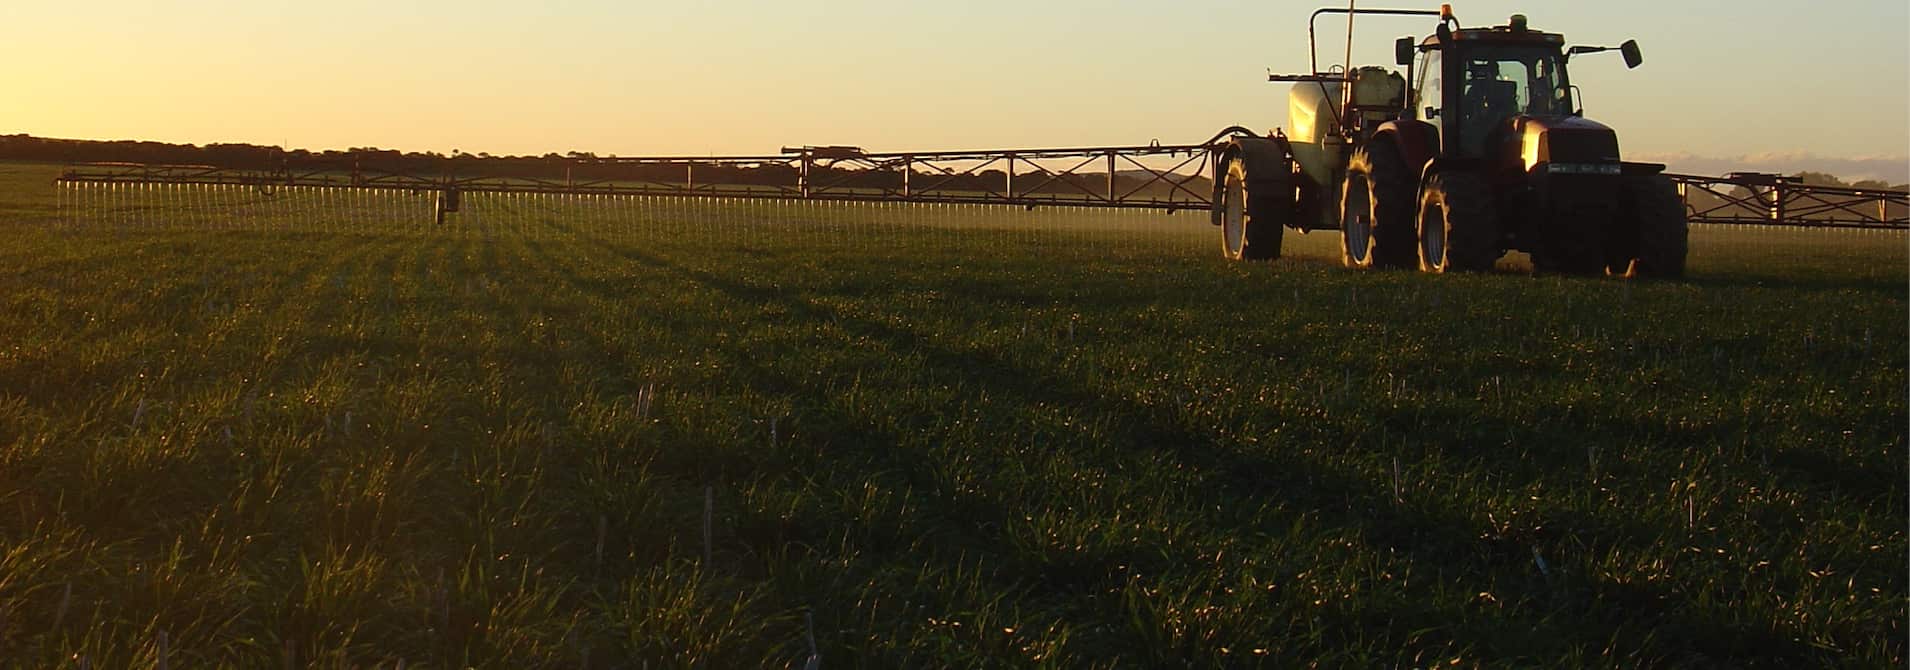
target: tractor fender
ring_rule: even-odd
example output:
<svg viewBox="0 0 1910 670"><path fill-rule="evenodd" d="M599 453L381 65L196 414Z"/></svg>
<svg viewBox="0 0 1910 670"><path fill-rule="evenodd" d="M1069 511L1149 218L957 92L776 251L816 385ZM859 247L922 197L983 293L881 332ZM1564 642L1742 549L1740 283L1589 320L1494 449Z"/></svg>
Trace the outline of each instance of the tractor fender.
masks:
<svg viewBox="0 0 1910 670"><path fill-rule="evenodd" d="M1435 157L1425 163L1420 172L1419 179L1422 184L1432 176L1444 171L1466 169L1482 169L1487 163L1484 159L1475 157Z"/></svg>
<svg viewBox="0 0 1910 670"><path fill-rule="evenodd" d="M1214 175L1214 192L1212 202L1216 204L1211 214L1209 222L1216 226L1222 225L1222 212L1218 204L1222 202L1228 164L1236 156L1246 161L1249 187L1261 185L1276 187L1291 179L1291 151L1286 138L1277 135L1273 137L1237 137L1230 139L1218 153Z"/></svg>
<svg viewBox="0 0 1910 670"><path fill-rule="evenodd" d="M1415 207L1425 198L1425 185L1430 182L1432 177L1445 171L1454 170L1463 170L1478 171L1486 167L1488 161L1475 157L1451 157L1435 156L1426 162L1420 172L1417 183L1414 189L1414 197L1413 202Z"/></svg>
<svg viewBox="0 0 1910 670"><path fill-rule="evenodd" d="M1658 163L1628 162L1621 162L1621 173L1626 176L1648 176L1662 174L1667 168L1666 164Z"/></svg>
<svg viewBox="0 0 1910 670"><path fill-rule="evenodd" d="M1283 137L1273 138L1236 138L1230 144L1229 153L1241 156L1247 163L1250 183L1287 181L1290 177L1290 151Z"/></svg>
<svg viewBox="0 0 1910 670"><path fill-rule="evenodd" d="M1379 126L1372 135L1374 140L1384 137L1391 138L1401 155L1402 161L1409 173L1422 172L1425 165L1439 154L1439 129L1431 124L1421 121L1402 119L1387 122Z"/></svg>
<svg viewBox="0 0 1910 670"><path fill-rule="evenodd" d="M1481 158L1473 157L1435 157L1425 163L1419 174L1419 183L1422 187L1433 176L1442 172L1452 170L1480 170L1487 166L1487 161Z"/></svg>

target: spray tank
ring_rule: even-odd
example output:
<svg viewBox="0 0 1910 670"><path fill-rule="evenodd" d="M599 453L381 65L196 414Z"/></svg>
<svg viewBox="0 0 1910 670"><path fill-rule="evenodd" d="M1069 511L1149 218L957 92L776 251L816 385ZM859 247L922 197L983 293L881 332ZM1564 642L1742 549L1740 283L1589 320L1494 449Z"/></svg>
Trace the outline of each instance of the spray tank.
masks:
<svg viewBox="0 0 1910 670"><path fill-rule="evenodd" d="M1342 104L1342 86L1334 83L1308 81L1294 84L1289 93L1289 135L1296 161L1307 178L1319 186L1336 187L1340 178L1334 168L1345 164L1346 139L1340 135L1341 115L1348 108ZM1383 67L1367 66L1354 69L1352 76L1353 113L1359 117L1354 125L1369 130L1385 120L1396 116L1403 103L1405 83L1401 74Z"/></svg>

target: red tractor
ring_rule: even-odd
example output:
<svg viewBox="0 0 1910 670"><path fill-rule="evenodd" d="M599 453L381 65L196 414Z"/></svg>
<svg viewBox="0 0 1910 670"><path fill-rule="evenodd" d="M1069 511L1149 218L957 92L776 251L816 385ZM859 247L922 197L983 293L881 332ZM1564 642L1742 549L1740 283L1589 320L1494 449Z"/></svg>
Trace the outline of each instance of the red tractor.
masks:
<svg viewBox="0 0 1910 670"><path fill-rule="evenodd" d="M1357 15L1438 16L1437 31L1423 40L1400 38L1394 48L1405 75L1380 67L1340 68L1311 75L1271 75L1272 82L1292 82L1289 129L1269 137L1238 137L1217 154L1213 222L1222 228L1224 254L1235 259L1265 260L1279 257L1284 228L1341 230L1344 264L1357 268L1416 268L1429 272L1489 270L1509 249L1527 252L1538 272L1676 278L1684 273L1688 229L1682 200L1662 165L1622 161L1614 130L1584 117L1566 68L1573 56L1617 49L1631 68L1643 62L1635 41L1619 47L1567 46L1562 35L1533 30L1520 14L1501 27L1461 28L1448 5L1438 11L1328 8L1312 15L1348 14L1350 55L1352 17Z"/></svg>

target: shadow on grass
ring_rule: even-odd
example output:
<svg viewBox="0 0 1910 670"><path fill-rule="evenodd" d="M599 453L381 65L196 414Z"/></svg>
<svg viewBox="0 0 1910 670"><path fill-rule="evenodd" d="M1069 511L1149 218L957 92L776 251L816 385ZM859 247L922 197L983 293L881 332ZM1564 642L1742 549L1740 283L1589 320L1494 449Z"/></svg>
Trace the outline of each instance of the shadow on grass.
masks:
<svg viewBox="0 0 1910 670"><path fill-rule="evenodd" d="M860 317L783 288L758 285L680 264L660 256L613 244L611 251L633 263L670 272L747 305L775 306L799 320L830 322L894 351L914 353L932 376L969 380L1002 402L1029 406L1044 402L1119 418L1120 443L1109 448L1167 454L1200 474L1205 485L1192 493L1204 507L1218 509L1275 499L1298 515L1310 515L1331 527L1354 529L1369 546L1397 551L1422 574L1448 574L1454 579L1497 583L1507 596L1541 602L1545 620L1536 622L1521 614L1486 615L1484 626L1453 635L1457 642L1511 657L1558 655L1577 644L1591 649L1627 636L1651 647L1649 630L1687 633L1686 644L1711 658L1821 658L1809 647L1772 637L1754 624L1734 625L1677 614L1702 607L1669 584L1625 585L1586 576L1553 579L1533 569L1532 549L1557 541L1538 535L1506 534L1482 524L1473 513L1437 503L1396 504L1385 484L1287 454L1283 458L1241 450L1178 420L1165 410L1088 389L1060 371L1026 366L986 351L956 349L892 323ZM1008 552L998 555L1009 564L998 577L1004 590L1022 590L1030 597L1058 600L1119 587L1125 565L1158 574L1175 570L1193 557L1138 547L1085 562L1051 563L1038 556ZM1024 509L1015 501L940 489L929 468L908 454L890 454L881 464L903 474L916 490L930 491L946 520L940 531L966 548L1015 546L1003 532ZM1342 612L1343 620L1328 623L1350 640L1371 638L1384 629L1383 639L1405 640L1414 629L1444 626L1479 614L1422 607L1414 611ZM869 416L809 417L829 424L835 443L860 444L873 453L902 441L901 435L879 430ZM1606 546L1644 543L1660 533L1642 524L1611 520L1556 518L1553 523L1582 529ZM824 392L762 361L742 360L749 379L810 393ZM989 281L972 281L982 301L1039 302L1040 294ZM1430 420L1477 423L1481 417L1455 415ZM1277 526L1295 518L1252 520ZM1091 616L1118 617L1112 612L1075 612Z"/></svg>
<svg viewBox="0 0 1910 670"><path fill-rule="evenodd" d="M1392 550L1419 574L1445 575L1451 586L1477 581L1526 606L1485 613L1451 602L1414 601L1361 611L1322 610L1316 613L1340 632L1339 648L1373 640L1407 641L1416 630L1447 628L1455 643L1500 658L1554 658L1613 645L1655 658L1695 660L1760 657L1823 660L1825 653L1770 631L1770 622L1733 623L1699 600L1713 596L1682 591L1679 583L1618 583L1592 575L1543 575L1533 564L1532 549L1559 547L1562 531L1597 547L1640 547L1665 531L1641 522L1571 511L1552 513L1543 529L1494 528L1451 500L1394 502L1388 486L1345 467L1311 461L1286 451L1252 452L1176 417L1176 411L1090 389L1064 370L1018 361L987 350L951 347L939 338L915 332L902 320L874 318L838 307L809 291L749 280L749 273L718 274L616 241L599 240L559 228L557 232L625 266L643 268L642 282L671 276L671 286L708 289L743 308L732 312L721 304L696 305L709 323L748 317L751 309L785 315L790 324L829 323L842 332L829 336L842 348L868 345L910 355L925 379L963 379L1004 406L1060 405L1118 418L1109 433L1122 437L1106 445L1111 453L1161 455L1195 473L1202 485L1186 492L1204 509L1227 510L1260 501L1279 501L1280 517L1242 519L1221 513L1195 523L1244 536L1302 519L1356 533L1368 547ZM1113 622L1124 616L1109 603L1081 596L1117 588L1127 577L1123 565L1168 574L1198 565L1188 550L1132 545L1107 548L1096 555L1060 560L1019 546L1008 532L1027 505L994 491L955 491L920 454L892 448L921 438L865 410L814 402L800 406L791 421L828 437L799 462L779 464L841 484L859 485L866 477L895 478L927 500L932 522L909 528L884 527L885 521L810 509L826 518L762 519L738 530L734 539L755 556L785 555L791 545L815 555L843 537L818 528L853 529L863 552L888 553L890 562L919 550L943 557L980 554L998 559L988 576L1002 594L1039 611L1044 602L1071 623ZM838 390L772 356L758 356L746 349L723 351L738 380L767 394L818 397ZM555 279L610 302L629 298L632 283L587 276L565 264L540 242L528 243ZM985 296L972 302L1041 305L1043 296L992 278L971 283ZM1505 420L1450 410L1445 415L1416 417L1417 423L1488 424L1487 432L1521 433ZM867 298L908 286L853 284L828 288L828 296ZM840 589L850 573L893 566L838 562L826 582ZM1134 639L1096 639L1132 653L1157 653ZM827 596L829 612L854 610L852 593ZM787 471L731 472L734 476L787 478ZM967 292L937 284L953 301L970 302ZM1132 303L1149 298L1103 290ZM1282 422L1304 425L1304 417L1281 416ZM831 629L850 630L846 621L830 621ZM1666 428L1640 424L1633 433ZM1314 445L1333 436L1313 434ZM1429 597L1423 587L1410 598Z"/></svg>

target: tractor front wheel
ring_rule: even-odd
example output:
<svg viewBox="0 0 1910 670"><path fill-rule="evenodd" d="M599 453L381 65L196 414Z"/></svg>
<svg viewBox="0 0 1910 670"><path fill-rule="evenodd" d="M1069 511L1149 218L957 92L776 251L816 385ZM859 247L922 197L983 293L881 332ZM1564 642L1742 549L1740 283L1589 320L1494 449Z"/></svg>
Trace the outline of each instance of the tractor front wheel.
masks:
<svg viewBox="0 0 1910 670"><path fill-rule="evenodd" d="M1538 246L1531 253L1534 270L1541 274L1576 275L1600 275L1611 263L1608 242L1623 236L1615 231L1614 221L1621 217L1617 207L1610 201L1610 195L1602 191L1555 189L1555 197L1563 198L1552 206L1550 216L1539 233Z"/></svg>
<svg viewBox="0 0 1910 670"><path fill-rule="evenodd" d="M1634 229L1630 269L1611 268L1616 272L1635 277L1667 279L1678 279L1684 277L1688 245L1688 224L1683 203L1672 180L1663 174L1627 179L1624 202L1627 227Z"/></svg>
<svg viewBox="0 0 1910 670"><path fill-rule="evenodd" d="M1499 227L1491 196L1483 180L1477 175L1467 172L1446 172L1433 175L1424 185L1418 211L1419 265L1421 271L1439 273L1451 271L1474 272L1490 271L1501 255Z"/></svg>

